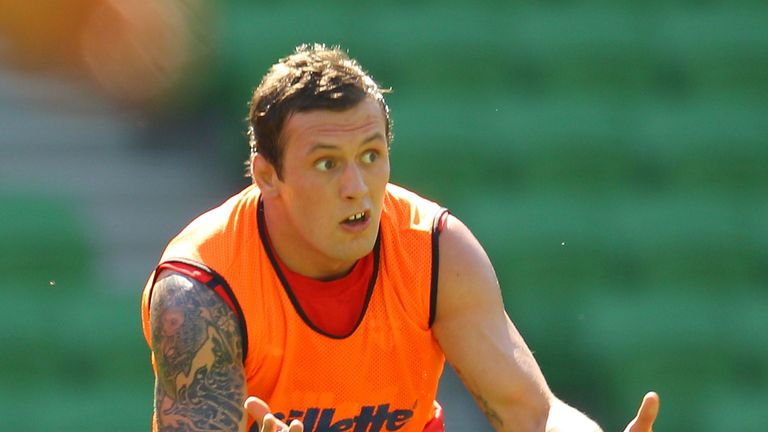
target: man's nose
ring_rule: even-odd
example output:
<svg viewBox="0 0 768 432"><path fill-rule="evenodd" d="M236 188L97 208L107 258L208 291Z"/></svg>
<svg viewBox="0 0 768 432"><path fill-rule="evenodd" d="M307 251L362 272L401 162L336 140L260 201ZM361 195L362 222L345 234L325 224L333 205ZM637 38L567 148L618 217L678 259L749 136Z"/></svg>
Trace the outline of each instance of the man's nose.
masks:
<svg viewBox="0 0 768 432"><path fill-rule="evenodd" d="M356 164L348 164L345 169L342 175L341 190L342 196L346 199L358 199L364 196L368 193L368 188L363 170Z"/></svg>

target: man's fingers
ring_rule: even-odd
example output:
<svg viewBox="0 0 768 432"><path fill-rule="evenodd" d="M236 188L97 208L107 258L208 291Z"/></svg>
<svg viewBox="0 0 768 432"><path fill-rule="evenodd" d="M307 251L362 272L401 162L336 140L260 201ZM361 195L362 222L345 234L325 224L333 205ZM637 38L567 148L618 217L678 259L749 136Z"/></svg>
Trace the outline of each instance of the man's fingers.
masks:
<svg viewBox="0 0 768 432"><path fill-rule="evenodd" d="M261 425L260 430L263 432L273 432L279 430L275 424L277 420L270 414L271 410L267 403L257 397L251 396L246 399L244 406L251 417L253 417L257 424ZM264 417L271 417L271 421L269 419Z"/></svg>
<svg viewBox="0 0 768 432"><path fill-rule="evenodd" d="M262 432L303 432L303 423L295 418L289 426L274 416L268 404L259 398L251 396L246 399L244 406L248 412L256 421L261 427L258 429Z"/></svg>
<svg viewBox="0 0 768 432"><path fill-rule="evenodd" d="M655 420L659 412L660 400L658 395L654 392L649 392L644 397L635 419L632 421L627 429L628 432L651 432Z"/></svg>
<svg viewBox="0 0 768 432"><path fill-rule="evenodd" d="M252 396L245 399L244 406L250 415L255 419L260 422L264 417L267 414L271 411L267 403L256 397Z"/></svg>
<svg viewBox="0 0 768 432"><path fill-rule="evenodd" d="M287 432L303 432L303 424L300 420L294 419L291 423L289 427L289 431Z"/></svg>
<svg viewBox="0 0 768 432"><path fill-rule="evenodd" d="M260 427L260 432L303 432L303 424L299 420L295 419L291 422L290 426L278 419L270 413L267 413L263 418L263 424L261 428Z"/></svg>
<svg viewBox="0 0 768 432"><path fill-rule="evenodd" d="M261 428L261 432L280 432L285 430L284 428L285 424L280 421L271 414L266 414L263 418L263 424Z"/></svg>

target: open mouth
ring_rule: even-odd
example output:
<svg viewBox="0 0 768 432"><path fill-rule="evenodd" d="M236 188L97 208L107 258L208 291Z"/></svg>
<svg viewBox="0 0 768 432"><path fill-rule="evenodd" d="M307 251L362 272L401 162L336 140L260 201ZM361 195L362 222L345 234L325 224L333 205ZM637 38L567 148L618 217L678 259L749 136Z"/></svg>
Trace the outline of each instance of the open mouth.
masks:
<svg viewBox="0 0 768 432"><path fill-rule="evenodd" d="M364 211L355 213L340 222L344 225L351 226L355 226L365 224L368 220L370 216L368 211Z"/></svg>

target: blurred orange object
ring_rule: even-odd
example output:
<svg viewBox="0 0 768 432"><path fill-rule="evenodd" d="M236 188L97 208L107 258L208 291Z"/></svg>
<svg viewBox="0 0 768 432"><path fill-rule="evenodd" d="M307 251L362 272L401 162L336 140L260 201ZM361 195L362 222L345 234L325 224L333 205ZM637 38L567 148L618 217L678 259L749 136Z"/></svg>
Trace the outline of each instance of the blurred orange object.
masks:
<svg viewBox="0 0 768 432"><path fill-rule="evenodd" d="M141 102L169 90L177 80L188 59L189 34L182 10L177 2L168 1L158 2L139 2L115 0L107 0L101 2L90 15L81 32L81 56L88 72L110 95L129 102Z"/></svg>
<svg viewBox="0 0 768 432"><path fill-rule="evenodd" d="M45 1L1 0L0 5L0 33L6 46L2 47L11 62L26 69L70 69L79 65L79 33L89 14L100 0L51 0Z"/></svg>
<svg viewBox="0 0 768 432"><path fill-rule="evenodd" d="M49 0L44 2L15 0L1 0L0 5L0 35L9 41L8 58L12 63L26 69L36 70L41 69L73 72L91 79L111 97L132 104L141 104L163 95L172 89L185 69L190 66L190 47L199 43L192 43L190 18L201 3L196 1L167 0L159 2L112 0Z"/></svg>

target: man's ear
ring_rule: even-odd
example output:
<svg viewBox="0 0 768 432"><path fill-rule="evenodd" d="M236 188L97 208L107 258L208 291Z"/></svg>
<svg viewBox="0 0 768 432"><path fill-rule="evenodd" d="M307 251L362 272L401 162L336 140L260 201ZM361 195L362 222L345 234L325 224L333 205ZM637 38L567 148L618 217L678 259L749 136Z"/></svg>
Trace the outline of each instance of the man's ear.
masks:
<svg viewBox="0 0 768 432"><path fill-rule="evenodd" d="M280 180L277 175L276 168L259 153L253 153L251 157L251 174L254 181L265 196L277 196L279 193L279 186Z"/></svg>

